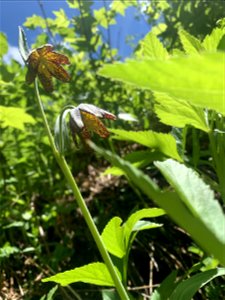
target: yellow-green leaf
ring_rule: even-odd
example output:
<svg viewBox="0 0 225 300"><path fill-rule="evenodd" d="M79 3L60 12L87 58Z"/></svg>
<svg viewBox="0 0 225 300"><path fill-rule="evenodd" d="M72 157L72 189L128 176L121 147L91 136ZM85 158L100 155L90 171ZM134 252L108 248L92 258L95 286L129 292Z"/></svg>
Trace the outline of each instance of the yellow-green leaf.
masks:
<svg viewBox="0 0 225 300"><path fill-rule="evenodd" d="M0 32L0 57L1 57L8 52L8 44L6 35L4 33Z"/></svg>
<svg viewBox="0 0 225 300"><path fill-rule="evenodd" d="M10 107L0 106L0 118L1 126L4 127L13 127L21 130L25 130L25 126L24 128L25 123L29 123L34 124L35 122L34 118L31 115L27 114L23 108Z"/></svg>
<svg viewBox="0 0 225 300"><path fill-rule="evenodd" d="M138 143L147 147L156 149L163 153L169 157L173 158L179 161L183 161L182 160L177 151L176 142L174 137L170 134L154 132L154 131L129 131L123 130L111 129L110 131L116 135L114 138L121 140L127 140L132 141Z"/></svg>
<svg viewBox="0 0 225 300"><path fill-rule="evenodd" d="M173 126L182 128L186 126L186 125L190 125L206 132L208 132L210 129L207 124L204 113L203 109L190 104L187 101L171 97L166 94L159 93L155 93L155 97L156 103L154 107L156 113L160 119L162 123Z"/></svg>
<svg viewBox="0 0 225 300"><path fill-rule="evenodd" d="M105 264L104 263L96 262L97 263L93 263L80 267L76 268L72 270L63 272L50 277L46 278L41 281L46 282L52 281L61 284L63 287L72 283L79 282L89 283L102 286L114 286L114 283L110 274ZM119 271L116 269L118 274L121 278Z"/></svg>

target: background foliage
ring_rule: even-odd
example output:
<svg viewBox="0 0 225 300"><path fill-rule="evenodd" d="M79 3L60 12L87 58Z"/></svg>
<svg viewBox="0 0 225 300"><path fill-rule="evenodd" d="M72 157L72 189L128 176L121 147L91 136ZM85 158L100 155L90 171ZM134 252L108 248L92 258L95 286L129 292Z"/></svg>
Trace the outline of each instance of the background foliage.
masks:
<svg viewBox="0 0 225 300"><path fill-rule="evenodd" d="M146 17L154 35L149 34L143 42L135 46L133 58L138 59L145 57L157 59L163 55L165 59L172 54L177 55L183 52L189 55L208 50L212 52L224 50L225 34L220 36L216 28L224 28L221 20L224 16L224 2L178 1L141 2L131 1L113 1L109 8L107 1L103 1L100 9L91 11L92 2L68 0L68 4L75 16L70 19L62 9L54 12L55 18L46 18L35 15L29 17L23 25L26 30L40 29L40 33L31 49L46 43L54 44L55 49L69 56L71 63L69 70L72 80L69 84L61 84L55 81L56 88L51 96L41 90L47 116L52 128L56 118L63 106L70 104L91 103L108 110L115 114L128 113L139 121L135 122L119 119L114 123L108 123L117 139L102 140L94 135L94 142L102 147L110 150L140 167L157 182L160 187L166 187L166 182L152 161L163 160L167 155L184 162L199 173L216 192L216 197L221 203L225 192L221 188L224 177L222 158L224 154L221 144L221 135L214 137L207 134L215 122L218 130L224 131L224 119L215 116L215 112L209 111L211 124L207 124L202 111L181 100L179 106L173 102L173 97L182 98L184 94L170 94L170 66L163 65L159 75L151 70L152 78L160 78L163 89L157 92L169 92L163 108L160 104L161 94L153 94L150 88L140 89L135 86L147 88L151 80L151 74L146 74L131 61L119 65L119 68L126 68L126 84L109 80L105 77L124 80L116 72L117 62L122 59L111 45L110 30L111 26L121 26L115 23L118 15L125 17L130 6L135 6L138 12ZM40 282L41 278L99 260L99 254L75 204L71 191L52 156L36 105L33 86L26 85L25 80L26 69L13 59L9 64L2 60L0 64L1 72L1 100L0 113L1 137L0 141L1 207L0 260L1 268L0 287L2 299L51 299L53 292L56 299L101 299L100 291L97 287L77 283L68 287L61 287L48 293L54 285ZM152 292L153 288L145 288L145 284L160 284L172 270L176 269L179 276L199 270L207 270L217 266L219 261L206 255L181 228L172 223L167 215L160 219L165 226L149 231L144 231L139 234L131 250L128 274L129 285L133 287L143 286L142 290L133 291L134 299L142 299L142 292L147 295ZM100 232L112 217L117 216L126 221L131 212L154 205L128 178L110 176L100 177L101 173L109 166L105 160L87 148L81 146L78 151L73 150L67 154L67 158ZM203 72L199 74L198 80L219 90L224 81L223 71L220 67L221 52L207 56L198 64L197 73L210 61L218 74L215 78ZM170 145L169 137L166 144L153 152L150 148L155 146L136 140L132 134L131 142L127 141L128 135L123 139L122 130L142 131L147 130L154 130L154 134L146 140L160 139L165 140L168 133L172 132L175 138ZM221 278L217 278L197 293L194 299L221 299L224 292L225 284ZM174 106L174 114L181 114L181 106L193 114L195 122L190 128L186 113L175 125L172 113L164 108ZM183 77L176 78L176 84L192 85L193 74L184 68ZM7 38L2 32L0 36L1 42L0 53L1 59L8 49ZM214 152L221 155L216 162L209 145L212 138L218 139ZM224 108L223 101L217 110L217 104L209 98L209 107L221 113ZM154 53L145 47L144 43L157 45ZM214 30L214 39L212 45L205 37ZM159 67L158 62L142 62L154 67L156 72ZM200 102L202 95L198 97L193 93L190 98ZM114 168L106 173L117 174L122 171ZM196 57L190 65L197 65L200 58ZM163 123L158 120L165 119L165 114L168 121ZM107 63L114 63L113 65L102 67ZM153 277L149 283L149 272ZM184 127L182 131L176 127ZM221 95L215 95L215 100ZM157 35L159 40L155 41Z"/></svg>

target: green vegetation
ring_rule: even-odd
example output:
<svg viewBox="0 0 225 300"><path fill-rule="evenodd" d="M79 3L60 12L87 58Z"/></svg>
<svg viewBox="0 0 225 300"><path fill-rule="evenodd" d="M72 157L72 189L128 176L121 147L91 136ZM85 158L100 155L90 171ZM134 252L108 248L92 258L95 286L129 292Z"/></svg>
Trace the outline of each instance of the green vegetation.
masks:
<svg viewBox="0 0 225 300"><path fill-rule="evenodd" d="M113 1L109 8L105 0L98 10L91 11L92 1L66 0L74 15L70 20L63 9L54 12L55 18L51 19L35 15L29 17L19 30L19 47L21 55L26 64L22 66L13 59L9 64L1 60L0 151L0 188L1 192L0 205L0 299L50 300L55 299L144 299L161 300L222 299L225 291L225 218L223 210L225 203L225 108L224 69L225 29L224 2L178 1L139 2L135 1ZM117 17L125 18L131 7L135 7L139 17L144 14L152 29L134 48L132 57L122 62L115 49L111 47L111 26L116 26ZM30 56L29 43L26 39L26 31L41 28L32 50L50 42L58 54L52 54L52 47L42 47ZM0 33L0 58L8 51L7 36ZM43 73L37 62L32 60L36 55L47 73ZM70 65L62 69L61 64L68 64L69 59ZM47 49L49 54L38 52Z"/></svg>

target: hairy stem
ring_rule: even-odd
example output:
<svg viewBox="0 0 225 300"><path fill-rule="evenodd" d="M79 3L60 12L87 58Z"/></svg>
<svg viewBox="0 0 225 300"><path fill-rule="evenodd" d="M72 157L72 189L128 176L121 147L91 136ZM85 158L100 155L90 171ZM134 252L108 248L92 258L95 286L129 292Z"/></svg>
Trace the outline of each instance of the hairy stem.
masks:
<svg viewBox="0 0 225 300"><path fill-rule="evenodd" d="M122 300L129 300L127 293L114 267L111 259L105 247L101 237L82 196L74 178L71 172L65 159L58 151L55 146L54 140L50 130L46 116L43 107L39 92L37 78L35 81L35 91L37 99L38 104L44 124L49 140L53 153L64 175L73 191L74 195L79 207L81 210L88 227L94 239L97 246L114 282L116 289Z"/></svg>

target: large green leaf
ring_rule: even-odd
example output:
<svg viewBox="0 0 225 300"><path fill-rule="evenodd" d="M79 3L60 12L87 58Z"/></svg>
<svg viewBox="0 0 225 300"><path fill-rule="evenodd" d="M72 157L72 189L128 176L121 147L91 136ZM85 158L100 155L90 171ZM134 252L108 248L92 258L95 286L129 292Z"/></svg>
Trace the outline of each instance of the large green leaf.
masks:
<svg viewBox="0 0 225 300"><path fill-rule="evenodd" d="M123 140L132 141L138 143L147 147L156 149L164 154L177 160L182 161L182 160L177 151L175 138L170 134L154 132L154 131L130 131L114 129L109 130L117 136L113 137L120 140Z"/></svg>
<svg viewBox="0 0 225 300"><path fill-rule="evenodd" d="M224 67L224 53L216 52L218 53L205 53L201 55L196 55L184 57L178 57L163 61L146 59L141 61L135 60L128 60L123 63L117 63L105 65L97 74L134 85L140 88L149 89L155 91L167 93L168 95L188 101L192 104L206 108L211 108L224 115L225 115Z"/></svg>
<svg viewBox="0 0 225 300"><path fill-rule="evenodd" d="M191 125L206 132L210 130L207 124L205 116L203 109L190 104L187 101L173 98L163 93L155 93L155 99L157 102L154 107L156 113L160 119L162 123L173 126L182 128L187 125Z"/></svg>
<svg viewBox="0 0 225 300"><path fill-rule="evenodd" d="M13 127L21 130L25 130L25 123L29 123L34 124L35 122L34 118L31 115L27 114L23 108L11 107L0 106L0 118L1 126L4 127Z"/></svg>
<svg viewBox="0 0 225 300"><path fill-rule="evenodd" d="M200 219L208 229L210 231L225 245L225 217L223 213L222 209L218 201L214 198L214 194L208 185L206 185L196 172L182 164L179 163L171 159L169 159L163 162L159 162L155 163L169 183L173 186L180 198L189 209L196 218Z"/></svg>
<svg viewBox="0 0 225 300"><path fill-rule="evenodd" d="M72 283L79 282L89 283L102 286L114 286L114 283L108 270L105 264L104 263L96 262L97 263L93 263L80 267L76 268L72 270L63 272L50 277L46 278L41 281L46 282L52 281L60 284L63 286L65 286ZM120 274L118 270L117 271L119 276L121 275Z"/></svg>
<svg viewBox="0 0 225 300"><path fill-rule="evenodd" d="M213 223L209 229L205 224L205 222L202 216L199 217L192 213L192 211L188 207L179 197L175 192L168 191L162 192L153 180L147 176L141 171L132 166L129 162L123 160L111 152L103 150L90 142L90 146L101 155L102 155L114 165L122 169L130 180L144 193L159 206L164 209L171 218L180 226L186 230L197 243L207 252L215 256L220 262L220 263L225 265L225 244L223 235L224 231L220 234L217 233L221 228L221 222L224 222L221 218L221 209L216 205L217 208L213 207L213 211L212 214L214 217ZM205 209L210 211L212 205L205 201ZM218 216L220 220L215 220ZM193 187L189 186L190 190ZM214 215L215 211L217 215ZM215 236L214 232L217 232Z"/></svg>
<svg viewBox="0 0 225 300"><path fill-rule="evenodd" d="M124 256L126 252L124 241L124 236L123 229L121 225L122 221L122 219L118 217L113 217L108 223L105 227L102 233L102 238L105 245L108 251L112 254L120 258Z"/></svg>
<svg viewBox="0 0 225 300"><path fill-rule="evenodd" d="M179 299L186 300L191 300L196 292L202 287L216 277L225 275L225 268L217 268L219 269L214 269L203 272L195 275L182 282L175 288L174 292L170 295L169 299L172 300L181 300Z"/></svg>

